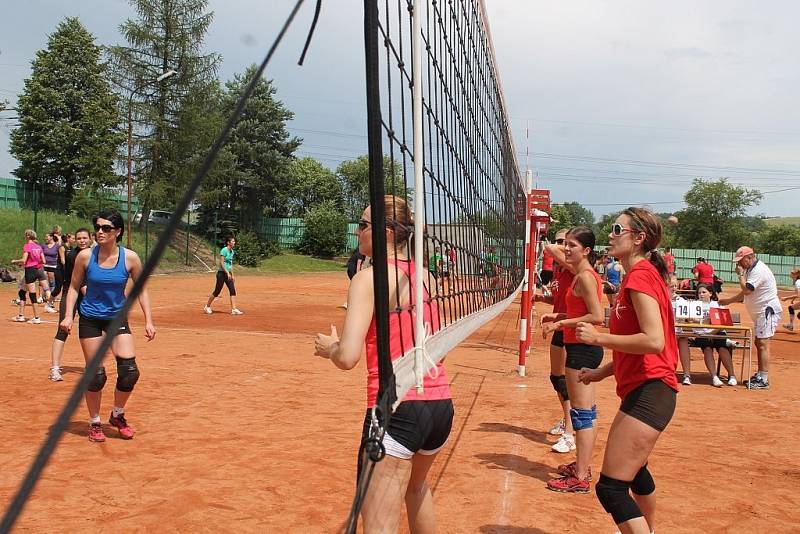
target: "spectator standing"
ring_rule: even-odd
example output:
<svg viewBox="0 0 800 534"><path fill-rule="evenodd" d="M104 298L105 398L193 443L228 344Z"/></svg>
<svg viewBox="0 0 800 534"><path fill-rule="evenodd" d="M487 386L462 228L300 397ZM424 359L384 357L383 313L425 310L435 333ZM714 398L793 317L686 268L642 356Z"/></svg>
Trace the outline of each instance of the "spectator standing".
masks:
<svg viewBox="0 0 800 534"><path fill-rule="evenodd" d="M794 291L793 294L782 298L783 301L788 301L789 322L783 326L788 330L793 332L794 326L795 315L797 312L797 318L800 319L800 314L795 306L795 302L800 302L800 267L795 267L790 273L790 277L792 278Z"/></svg>
<svg viewBox="0 0 800 534"><path fill-rule="evenodd" d="M702 257L697 257L697 263L692 271L695 275L695 281L693 289L696 289L697 285L702 284L710 284L713 288L714 280L714 267Z"/></svg>
<svg viewBox="0 0 800 534"><path fill-rule="evenodd" d="M743 245L736 252L734 259L740 290L735 296L718 300L720 304L724 306L734 302L743 302L754 324L754 332L758 361L758 371L748 380L743 383L752 389L769 389L768 377L770 349L770 341L780 323L782 312L782 306L778 297L776 280L774 275L767 265L757 259L753 249Z"/></svg>

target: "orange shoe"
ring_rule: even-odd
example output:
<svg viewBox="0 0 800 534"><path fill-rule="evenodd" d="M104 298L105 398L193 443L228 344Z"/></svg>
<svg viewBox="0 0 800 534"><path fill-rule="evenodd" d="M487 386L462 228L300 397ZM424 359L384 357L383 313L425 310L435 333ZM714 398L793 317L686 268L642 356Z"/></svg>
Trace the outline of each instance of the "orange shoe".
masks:
<svg viewBox="0 0 800 534"><path fill-rule="evenodd" d="M103 442L107 439L103 431L101 423L91 423L89 427L89 432L88 437L89 441L96 442Z"/></svg>

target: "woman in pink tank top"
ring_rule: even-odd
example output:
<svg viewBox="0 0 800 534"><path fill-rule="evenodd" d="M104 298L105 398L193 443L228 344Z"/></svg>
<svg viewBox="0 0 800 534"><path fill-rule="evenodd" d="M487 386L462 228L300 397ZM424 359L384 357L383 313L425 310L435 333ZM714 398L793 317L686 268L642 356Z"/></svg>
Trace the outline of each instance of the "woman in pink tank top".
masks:
<svg viewBox="0 0 800 534"><path fill-rule="evenodd" d="M432 495L426 481L426 476L438 453L446 444L452 424L453 408L448 379L441 361L424 379L424 392L409 391L390 418L383 440L386 457L376 464L361 512L365 533L397 530L402 504L405 499L410 531L435 531L435 521ZM363 437L367 436L371 419L371 408L375 405L378 389L378 358L374 306L373 272L371 267L359 271L352 279L348 293L347 310L341 340L334 325L330 335L318 334L315 343L316 354L329 359L339 368L348 370L356 367L366 344L367 390L367 411L364 423ZM384 200L388 254L390 315L389 320L390 354L393 361L414 348L414 315L415 264L408 254L413 248L411 234L413 223L410 208L402 198L387 195ZM359 251L369 257L373 257L371 211L368 206L364 211L358 226ZM435 302L431 302L428 292L424 287L423 317L430 335L440 328L439 312Z"/></svg>

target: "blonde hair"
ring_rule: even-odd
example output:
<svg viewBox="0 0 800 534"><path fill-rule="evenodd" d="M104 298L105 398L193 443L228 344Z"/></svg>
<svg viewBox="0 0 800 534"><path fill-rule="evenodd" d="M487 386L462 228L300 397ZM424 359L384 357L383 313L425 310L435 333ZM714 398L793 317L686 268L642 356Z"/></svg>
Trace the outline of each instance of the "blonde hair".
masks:
<svg viewBox="0 0 800 534"><path fill-rule="evenodd" d="M26 239L36 241L37 239L37 234L34 230L30 229L26 229L24 233Z"/></svg>

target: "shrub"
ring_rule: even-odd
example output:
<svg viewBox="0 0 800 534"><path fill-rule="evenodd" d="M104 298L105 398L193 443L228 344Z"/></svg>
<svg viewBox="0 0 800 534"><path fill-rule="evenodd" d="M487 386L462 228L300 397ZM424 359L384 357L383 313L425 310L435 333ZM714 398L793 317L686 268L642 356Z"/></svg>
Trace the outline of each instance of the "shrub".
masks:
<svg viewBox="0 0 800 534"><path fill-rule="evenodd" d="M247 267L256 267L264 256L262 244L256 234L251 231L245 231L235 235L236 241L234 262Z"/></svg>
<svg viewBox="0 0 800 534"><path fill-rule="evenodd" d="M331 258L341 253L347 245L347 220L342 210L337 210L332 203L325 202L308 210L304 219L305 225L305 232L298 249L301 253L324 258Z"/></svg>
<svg viewBox="0 0 800 534"><path fill-rule="evenodd" d="M116 202L112 200L103 198L102 196L92 195L83 190L76 190L69 204L69 210L76 215L83 218L89 219L97 213L103 210L118 207Z"/></svg>

